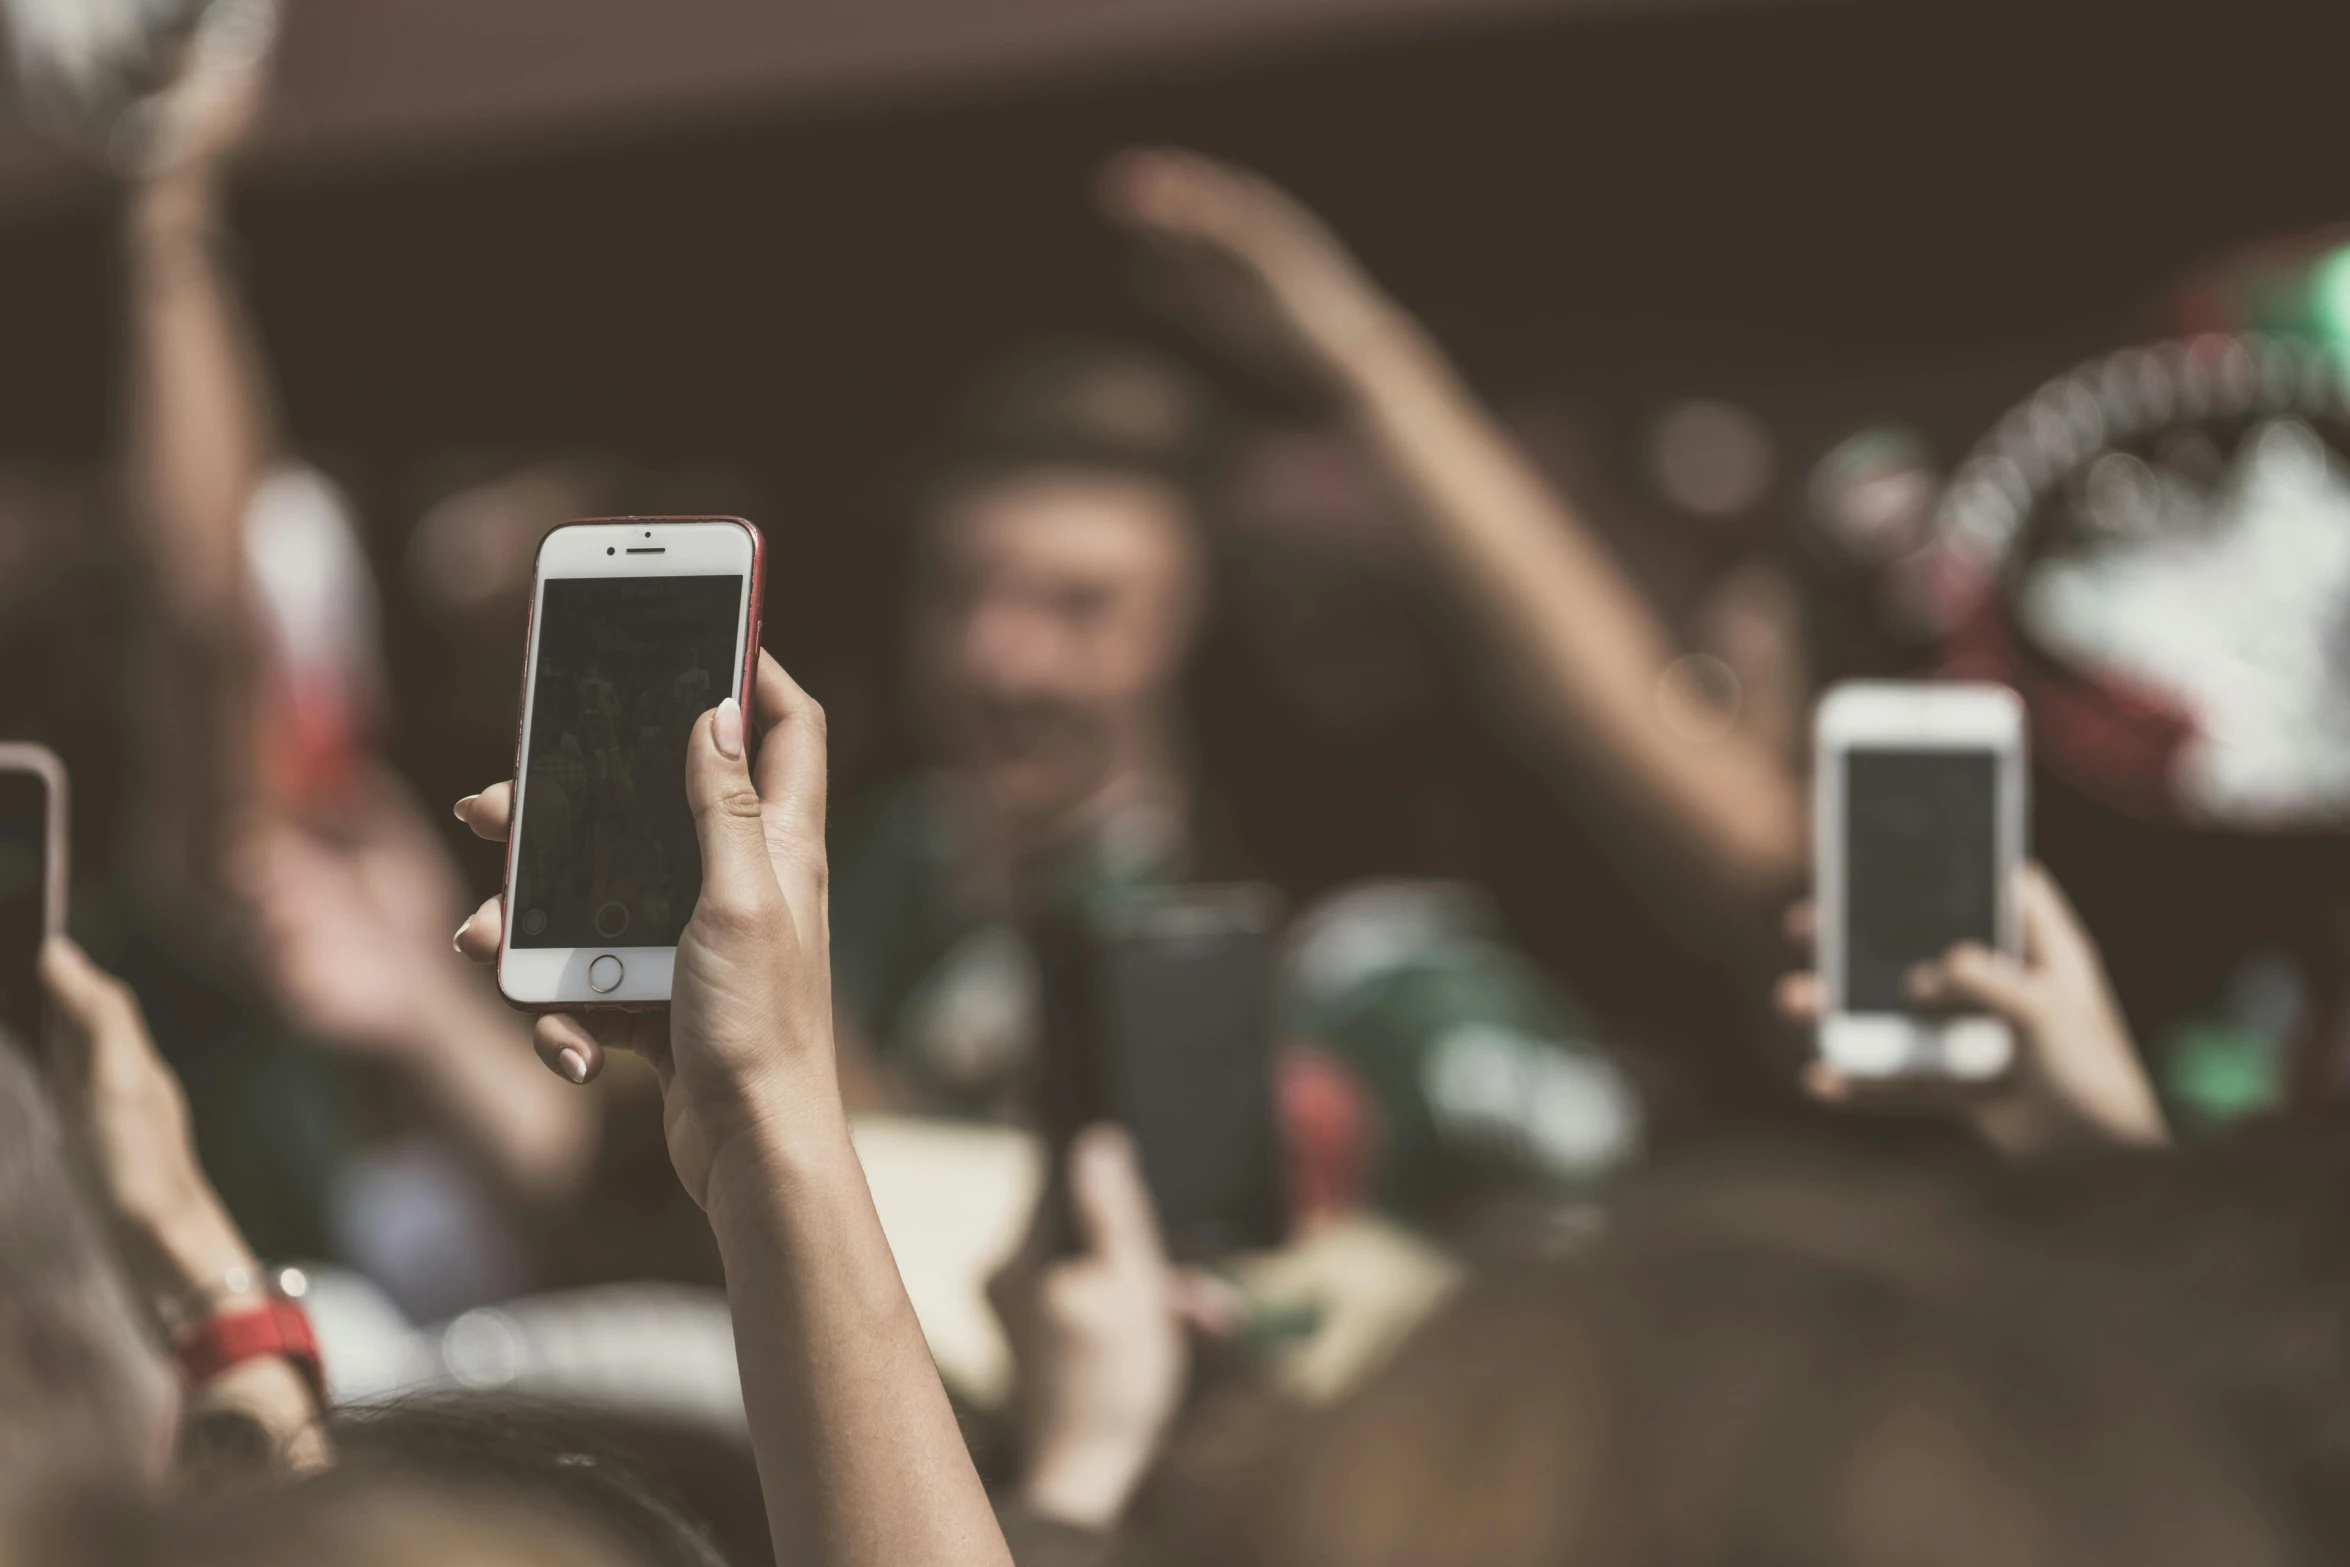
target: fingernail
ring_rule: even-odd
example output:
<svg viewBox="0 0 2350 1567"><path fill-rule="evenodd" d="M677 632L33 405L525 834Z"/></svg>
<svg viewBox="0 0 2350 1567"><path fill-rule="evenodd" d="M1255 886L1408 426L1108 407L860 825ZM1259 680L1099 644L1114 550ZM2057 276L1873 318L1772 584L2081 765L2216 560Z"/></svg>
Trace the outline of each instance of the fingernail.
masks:
<svg viewBox="0 0 2350 1567"><path fill-rule="evenodd" d="M741 710L736 700L731 696L721 701L716 711L713 728L713 739L721 753L730 758L738 758L742 753L742 719Z"/></svg>
<svg viewBox="0 0 2350 1567"><path fill-rule="evenodd" d="M471 920L470 915L457 929L452 938L452 949L461 955L463 954L461 942L464 931L469 927Z"/></svg>
<svg viewBox="0 0 2350 1567"><path fill-rule="evenodd" d="M470 806L479 798L479 794L475 793L462 798L453 806L453 813L458 820L469 821L468 811Z"/></svg>
<svg viewBox="0 0 2350 1567"><path fill-rule="evenodd" d="M587 1079L586 1059L574 1048L566 1047L559 1052L559 1064L564 1076L576 1085L584 1085Z"/></svg>

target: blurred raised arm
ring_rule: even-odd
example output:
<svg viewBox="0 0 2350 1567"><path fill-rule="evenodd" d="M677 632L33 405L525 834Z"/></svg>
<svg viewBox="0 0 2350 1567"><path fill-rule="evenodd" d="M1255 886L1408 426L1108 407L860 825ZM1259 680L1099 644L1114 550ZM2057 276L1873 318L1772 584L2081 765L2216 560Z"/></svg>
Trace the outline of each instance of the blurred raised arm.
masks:
<svg viewBox="0 0 2350 1567"><path fill-rule="evenodd" d="M575 1084L596 1075L609 1048L641 1053L660 1079L670 1157L688 1191L707 1212L724 1263L749 1422L779 1562L794 1567L1009 1567L1009 1557L909 1301L849 1137L833 1040L824 826L827 764L823 713L770 657L761 656L753 709L764 736L753 748L748 719L731 697L694 726L685 773L705 870L701 894L678 948L668 1012L551 1014L536 1029L540 1056ZM503 837L510 818L511 788L502 784L460 803L459 813L483 836ZM496 959L501 913L493 899L458 933L459 948L483 963Z"/></svg>
<svg viewBox="0 0 2350 1567"><path fill-rule="evenodd" d="M242 529L247 503L279 453L275 403L261 350L227 261L226 182L230 155L254 111L258 79L241 95L214 104L217 123L169 168L135 181L127 193L125 229L129 366L125 420L132 517L152 568L158 604L201 628L238 616L243 577Z"/></svg>
<svg viewBox="0 0 2350 1567"><path fill-rule="evenodd" d="M226 261L225 184L230 156L254 114L262 82L256 74L236 82L199 84L189 101L204 108L174 162L131 183L125 197L125 329L128 351L123 429L125 494L141 592L135 726L140 742L137 814L143 837L135 850L146 889L179 911L183 934L200 935L210 921L231 815L255 808L263 650L243 544L245 509L279 451L275 410L259 347Z"/></svg>
<svg viewBox="0 0 2350 1567"><path fill-rule="evenodd" d="M1514 704L1571 797L1648 884L1669 888L1662 910L1701 940L1730 934L1751 951L1769 930L1775 909L1799 882L1806 848L1801 781L1774 747L1747 725L1705 739L1659 722L1659 690L1677 650L1637 589L1568 501L1541 476L1436 345L1315 216L1261 177L1185 151L1136 151L1110 164L1101 187L1106 210L1182 278L1193 302L1262 342L1273 337L1337 396L1419 519L1428 551L1465 606Z"/></svg>

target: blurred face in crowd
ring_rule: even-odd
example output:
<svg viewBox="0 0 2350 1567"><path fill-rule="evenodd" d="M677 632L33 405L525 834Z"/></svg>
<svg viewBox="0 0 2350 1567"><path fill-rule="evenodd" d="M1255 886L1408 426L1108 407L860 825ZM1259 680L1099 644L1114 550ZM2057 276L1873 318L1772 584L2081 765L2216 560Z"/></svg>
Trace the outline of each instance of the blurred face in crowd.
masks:
<svg viewBox="0 0 2350 1567"><path fill-rule="evenodd" d="M949 494L933 521L930 568L917 629L917 661L950 760L973 777L997 818L1034 829L1087 802L1117 776L1165 759L1168 702L1189 644L1199 595L1197 547L1187 503L1175 486L1142 474L1041 468L982 479Z"/></svg>

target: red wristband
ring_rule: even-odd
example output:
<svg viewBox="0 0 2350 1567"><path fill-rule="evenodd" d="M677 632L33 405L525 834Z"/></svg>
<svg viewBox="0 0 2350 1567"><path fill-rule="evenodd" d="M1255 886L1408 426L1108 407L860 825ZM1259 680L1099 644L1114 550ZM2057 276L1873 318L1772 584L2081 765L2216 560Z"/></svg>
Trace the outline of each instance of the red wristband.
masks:
<svg viewBox="0 0 2350 1567"><path fill-rule="evenodd" d="M194 1383L203 1383L248 1360L272 1356L286 1358L302 1376L321 1410L328 1406L322 1364L311 1323L300 1303L271 1295L230 1307L208 1318L179 1339L176 1355L185 1374Z"/></svg>

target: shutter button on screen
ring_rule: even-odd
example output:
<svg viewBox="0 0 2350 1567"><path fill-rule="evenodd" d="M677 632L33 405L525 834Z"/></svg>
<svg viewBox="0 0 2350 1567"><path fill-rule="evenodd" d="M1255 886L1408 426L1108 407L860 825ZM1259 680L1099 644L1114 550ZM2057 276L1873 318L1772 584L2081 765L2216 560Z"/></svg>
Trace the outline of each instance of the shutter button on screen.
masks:
<svg viewBox="0 0 2350 1567"><path fill-rule="evenodd" d="M607 954L598 956L591 964L588 973L588 984L593 991L599 994L609 993L618 987L624 976L624 966L617 957Z"/></svg>

